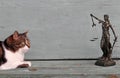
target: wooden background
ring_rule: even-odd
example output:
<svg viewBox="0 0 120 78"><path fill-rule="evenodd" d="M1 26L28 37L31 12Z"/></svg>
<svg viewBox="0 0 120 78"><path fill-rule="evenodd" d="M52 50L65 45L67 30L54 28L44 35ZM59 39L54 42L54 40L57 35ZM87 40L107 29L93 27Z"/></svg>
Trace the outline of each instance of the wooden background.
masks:
<svg viewBox="0 0 120 78"><path fill-rule="evenodd" d="M10 35L16 30L20 32L25 32L23 31L29 30L29 37L31 41L31 48L27 54L26 55L26 59L67 59L72 58L70 59L97 58L99 57L103 54L100 48L101 28L97 23L97 27L92 28L91 26L92 24L90 16L90 13L92 13L98 17L102 19L104 14L109 14L111 22L115 30L118 37L118 41L115 46L113 53L113 57L118 58L120 58L120 46L119 41L120 41L119 37L120 29L120 9L119 11L120 5L119 0L69 0L0 0L0 40L3 40ZM94 41L90 41L94 38L99 38ZM111 38L111 41L113 41L113 38Z"/></svg>

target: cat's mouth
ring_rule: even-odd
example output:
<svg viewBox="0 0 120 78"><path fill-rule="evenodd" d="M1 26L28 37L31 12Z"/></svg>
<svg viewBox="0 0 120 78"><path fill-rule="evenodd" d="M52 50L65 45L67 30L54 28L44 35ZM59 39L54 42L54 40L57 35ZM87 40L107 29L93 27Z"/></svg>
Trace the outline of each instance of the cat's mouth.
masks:
<svg viewBox="0 0 120 78"><path fill-rule="evenodd" d="M27 51L28 53L29 47L28 46L24 46L22 49L22 52L26 53Z"/></svg>

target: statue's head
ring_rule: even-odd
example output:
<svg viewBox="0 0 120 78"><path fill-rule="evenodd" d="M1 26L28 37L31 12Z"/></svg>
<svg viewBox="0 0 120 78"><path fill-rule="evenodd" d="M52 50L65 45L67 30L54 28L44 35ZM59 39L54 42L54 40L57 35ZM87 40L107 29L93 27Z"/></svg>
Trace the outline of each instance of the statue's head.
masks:
<svg viewBox="0 0 120 78"><path fill-rule="evenodd" d="M104 16L104 20L107 21L108 21L109 17L106 13Z"/></svg>

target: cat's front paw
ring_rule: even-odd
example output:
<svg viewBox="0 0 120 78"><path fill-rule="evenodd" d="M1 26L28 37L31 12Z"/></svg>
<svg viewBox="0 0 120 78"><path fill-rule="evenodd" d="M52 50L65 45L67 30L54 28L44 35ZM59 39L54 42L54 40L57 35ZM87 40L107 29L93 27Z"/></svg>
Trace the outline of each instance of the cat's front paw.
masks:
<svg viewBox="0 0 120 78"><path fill-rule="evenodd" d="M28 68L30 66L27 64L20 64L22 65L18 65L17 68Z"/></svg>
<svg viewBox="0 0 120 78"><path fill-rule="evenodd" d="M29 67L31 67L31 62L29 61L25 61L24 64L28 64Z"/></svg>
<svg viewBox="0 0 120 78"><path fill-rule="evenodd" d="M31 62L27 61L24 61L23 63L17 66L17 68L26 68L31 67Z"/></svg>

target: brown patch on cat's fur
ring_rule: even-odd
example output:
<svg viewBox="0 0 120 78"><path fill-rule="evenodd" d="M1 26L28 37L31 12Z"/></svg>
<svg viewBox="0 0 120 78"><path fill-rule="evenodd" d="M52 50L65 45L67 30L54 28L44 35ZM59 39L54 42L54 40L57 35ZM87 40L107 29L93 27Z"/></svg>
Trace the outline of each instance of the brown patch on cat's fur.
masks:
<svg viewBox="0 0 120 78"><path fill-rule="evenodd" d="M28 38L27 37L27 32L23 33L19 33L16 31L4 41L4 44L7 49L13 51L11 52L16 52L16 51L20 49L18 48L21 48L25 46L26 44L30 49L30 42Z"/></svg>
<svg viewBox="0 0 120 78"><path fill-rule="evenodd" d="M0 65L4 64L7 60L6 61L5 54L5 53L2 46L2 41L0 41Z"/></svg>

